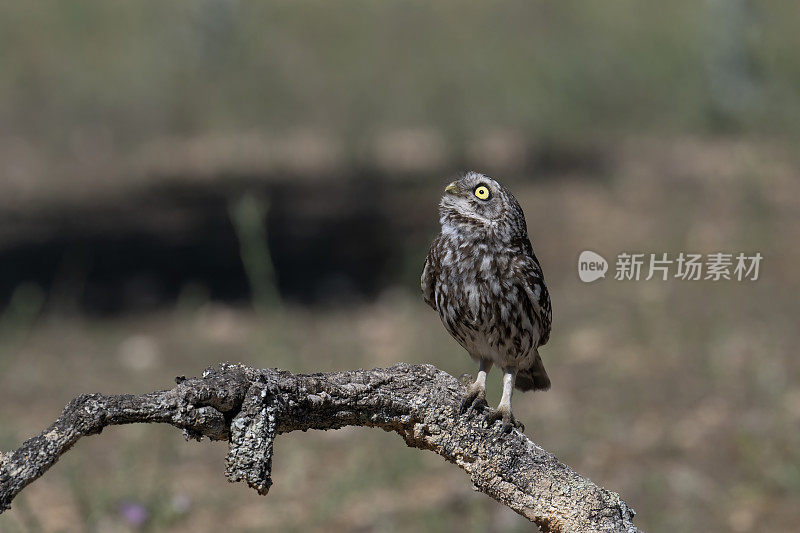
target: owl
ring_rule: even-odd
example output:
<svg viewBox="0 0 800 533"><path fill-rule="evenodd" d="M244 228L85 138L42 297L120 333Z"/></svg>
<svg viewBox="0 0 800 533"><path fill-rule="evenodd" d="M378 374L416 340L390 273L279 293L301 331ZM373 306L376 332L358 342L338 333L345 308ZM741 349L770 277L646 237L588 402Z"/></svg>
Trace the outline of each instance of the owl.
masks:
<svg viewBox="0 0 800 533"><path fill-rule="evenodd" d="M511 192L495 180L475 172L469 172L447 186L439 205L441 232L433 241L421 275L421 288L424 301L437 311L445 328L479 365L477 379L469 386L461 404L461 413L482 410L486 407L486 376L494 364L503 370L503 393L498 408L486 416L487 425L501 420L505 432L516 426L524 432L524 426L515 419L511 406L512 391L547 390L551 384L538 350L549 340L552 314L549 295L540 265L529 239L523 211Z"/></svg>

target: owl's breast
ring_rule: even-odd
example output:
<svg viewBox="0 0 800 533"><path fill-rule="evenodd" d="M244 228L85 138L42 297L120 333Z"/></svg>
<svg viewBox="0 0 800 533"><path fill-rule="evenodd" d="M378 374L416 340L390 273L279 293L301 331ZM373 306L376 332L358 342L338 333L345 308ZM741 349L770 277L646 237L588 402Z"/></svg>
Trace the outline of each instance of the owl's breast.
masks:
<svg viewBox="0 0 800 533"><path fill-rule="evenodd" d="M525 360L538 341L538 329L531 321L527 297L511 269L511 255L502 249L493 249L487 245L477 244L470 246L450 246L442 255L443 259L435 289L436 304L442 322L451 335L474 357L483 357L493 359L499 364L510 364L509 360Z"/></svg>

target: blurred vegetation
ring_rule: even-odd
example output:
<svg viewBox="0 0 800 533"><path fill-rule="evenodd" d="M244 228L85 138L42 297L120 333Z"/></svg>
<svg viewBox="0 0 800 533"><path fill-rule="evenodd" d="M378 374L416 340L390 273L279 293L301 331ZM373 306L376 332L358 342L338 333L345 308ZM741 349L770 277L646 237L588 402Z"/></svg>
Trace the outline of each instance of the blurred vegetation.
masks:
<svg viewBox="0 0 800 533"><path fill-rule="evenodd" d="M249 281L253 304L262 312L269 308L279 305L280 301L273 270L273 262L269 252L265 228L266 214L268 203L255 197L251 194L246 194L236 201L232 201L229 207L230 216L240 244L240 256Z"/></svg>
<svg viewBox="0 0 800 533"><path fill-rule="evenodd" d="M198 375L206 365L226 360L306 372L428 361L456 375L476 369L417 295L417 279L436 224L436 202L447 177L467 165L492 172L511 186L521 203L553 297L554 331L542 354L554 384L551 392L515 397L515 410L533 438L592 480L617 491L638 511L637 524L647 531L794 531L800 490L800 365L796 356L800 250L795 244L800 223L800 71L797 3L775 0L511 2L246 2L231 0L188 2L47 2L0 3L0 449L9 450L50 423L68 400L83 392L140 393L171 386L173 375ZM465 474L434 455L406 449L397 436L360 428L289 435L276 441L275 485L267 499L223 479L224 446L186 443L170 428L131 425L82 442L22 495L0 520L0 531L504 531L529 530L527 521L472 490ZM580 282L574 272L577 255L587 248L612 259L618 252L762 252L764 260L758 282ZM499 377L489 377L490 401L499 398Z"/></svg>
<svg viewBox="0 0 800 533"><path fill-rule="evenodd" d="M800 68L797 61L796 3L787 0L708 2L642 0L615 2L477 2L317 1L260 3L220 0L193 2L93 2L7 2L0 6L0 117L5 133L20 136L53 153L79 152L83 138L97 136L111 148L123 150L157 136L189 136L209 132L315 129L346 140L354 154L380 130L423 126L442 131L455 150L460 143L491 127L511 127L537 138L557 139L631 132L708 132L724 128L769 135L800 134ZM741 104L727 105L717 89L722 81L729 91L749 93Z"/></svg>

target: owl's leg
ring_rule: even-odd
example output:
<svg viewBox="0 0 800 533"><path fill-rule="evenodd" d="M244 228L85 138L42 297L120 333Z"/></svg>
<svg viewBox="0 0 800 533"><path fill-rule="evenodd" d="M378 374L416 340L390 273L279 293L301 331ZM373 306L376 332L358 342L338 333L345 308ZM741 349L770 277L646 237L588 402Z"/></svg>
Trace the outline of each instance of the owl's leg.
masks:
<svg viewBox="0 0 800 533"><path fill-rule="evenodd" d="M488 373L493 365L492 361L488 359L481 359L478 373L476 381L469 386L465 395L462 400L460 410L462 414L468 410L471 411L479 409L486 406L486 378Z"/></svg>
<svg viewBox="0 0 800 533"><path fill-rule="evenodd" d="M503 369L504 374L503 379L503 392L502 397L497 409L486 416L485 421L490 425L498 420L502 419L503 423L503 431L510 432L511 428L515 427L524 432L524 426L521 422L517 421L513 415L511 407L511 401L512 393L516 376L516 369L511 367L507 367Z"/></svg>

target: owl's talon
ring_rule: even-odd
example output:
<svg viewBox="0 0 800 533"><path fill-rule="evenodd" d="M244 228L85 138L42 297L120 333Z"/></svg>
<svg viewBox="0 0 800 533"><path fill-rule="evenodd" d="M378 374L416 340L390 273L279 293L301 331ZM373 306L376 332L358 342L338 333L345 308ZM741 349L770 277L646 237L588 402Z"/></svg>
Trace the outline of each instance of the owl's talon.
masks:
<svg viewBox="0 0 800 533"><path fill-rule="evenodd" d="M487 407L488 407L488 403L486 402L485 395L482 395L474 400L472 404L470 409L473 410L479 410L481 411Z"/></svg>
<svg viewBox="0 0 800 533"><path fill-rule="evenodd" d="M460 414L469 413L479 410L481 410L488 405L486 401L485 389L478 387L473 388L469 387L461 402L460 409Z"/></svg>
<svg viewBox="0 0 800 533"><path fill-rule="evenodd" d="M502 420L502 428L504 433L508 433L515 427L524 433L525 429L524 424L517 420L509 409L505 409L501 407L496 410L488 414L485 418L486 424L490 427L499 420Z"/></svg>
<svg viewBox="0 0 800 533"><path fill-rule="evenodd" d="M503 429L505 433L510 433L512 428L512 427L517 428L520 432L524 433L525 429L524 424L515 419L511 419L513 420L509 423L510 422L504 422Z"/></svg>
<svg viewBox="0 0 800 533"><path fill-rule="evenodd" d="M478 395L472 402L467 411L470 414L477 411L483 411L488 405L485 398L485 393Z"/></svg>

